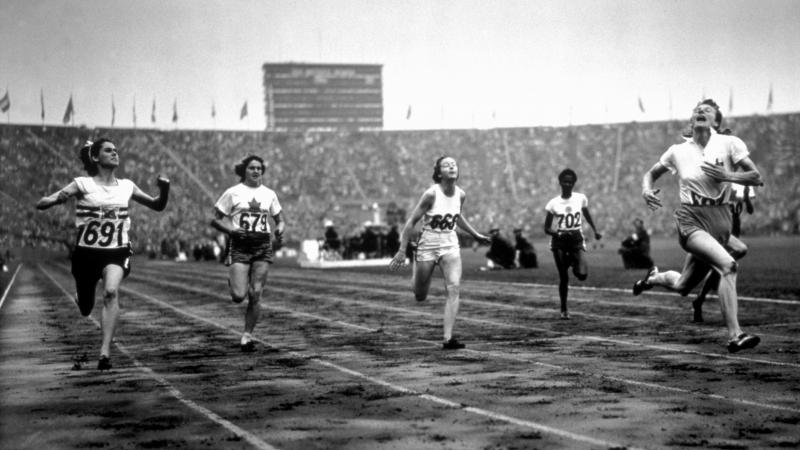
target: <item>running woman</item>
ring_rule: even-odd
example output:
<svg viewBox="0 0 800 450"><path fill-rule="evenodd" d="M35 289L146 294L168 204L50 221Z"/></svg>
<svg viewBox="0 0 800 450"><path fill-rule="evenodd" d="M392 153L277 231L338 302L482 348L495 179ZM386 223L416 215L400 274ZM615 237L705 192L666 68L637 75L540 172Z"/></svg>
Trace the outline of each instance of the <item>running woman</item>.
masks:
<svg viewBox="0 0 800 450"><path fill-rule="evenodd" d="M561 190L561 195L550 200L545 207L546 215L544 225L544 232L551 236L550 246L559 276L560 318L566 320L570 319L567 303L569 278L568 271L571 265L575 277L582 281L588 277L588 265L586 259L585 241L582 229L583 217L591 227L596 240L600 240L603 236L597 231L588 207L588 199L584 194L573 191L578 178L576 173L571 169L567 168L559 173L558 180Z"/></svg>
<svg viewBox="0 0 800 450"><path fill-rule="evenodd" d="M119 165L119 154L114 143L105 137L94 142L87 142L80 152L80 158L89 177L75 177L72 182L60 190L39 200L36 205L37 209L43 210L65 202L72 197L76 197L76 216L75 223L78 230L75 249L72 255L72 273L76 283L78 308L83 316L89 316L94 308L96 284L102 279L103 293L103 304L101 323L103 336L97 370L108 370L112 368L110 357L111 345L120 314L119 289L121 281L130 274L130 259L132 252L128 235L131 224L128 208L131 199L156 211L163 211L167 204L170 184L167 178L158 175L156 182L160 193L155 197L146 194L130 180L116 177L115 173Z"/></svg>
<svg viewBox="0 0 800 450"><path fill-rule="evenodd" d="M742 332L738 320L738 300L736 286L738 263L728 250L734 244L741 245L741 241L731 236L732 220L730 205L730 183L735 182L747 186L758 186L763 184L760 173L750 158L748 149L742 140L734 136L721 134L716 131L721 117L717 104L710 99L698 103L691 115L692 136L683 143L671 146L644 176L642 182L642 195L649 209L655 210L663 206L657 194L661 191L653 187L656 180L669 171L679 177L679 192L681 204L674 214L677 225L680 245L688 252L682 271L659 272L656 267L651 268L645 277L634 284L632 294L637 295L657 285L684 294L705 277L707 264L720 276L718 291L720 306L728 331L728 351L732 353L757 346L761 338Z"/></svg>
<svg viewBox="0 0 800 450"><path fill-rule="evenodd" d="M229 284L232 301L238 304L248 299L244 322L244 330L240 342L240 349L244 352L255 352L255 344L252 334L260 315L260 301L267 278L269 265L273 263L273 243L271 237L270 216L275 224L275 248L281 248L285 226L281 206L275 192L262 184L263 176L266 168L263 158L253 155L248 155L235 165L235 172L240 178L240 183L226 190L215 204L215 217L211 222L211 226L228 235L228 245L225 263L229 268Z"/></svg>
<svg viewBox="0 0 800 450"><path fill-rule="evenodd" d="M452 157L442 156L435 161L432 178L435 183L423 193L401 233L400 247L390 263L390 270L397 270L405 265L406 251L411 237L418 222L422 220L422 230L412 262L412 289L417 301L423 301L427 298L434 269L438 264L444 279L447 299L444 307L443 349L448 350L462 349L466 346L452 335L459 304L462 267L459 241L455 229L457 225L483 244L487 245L491 242L488 237L476 231L463 215L463 205L467 194L456 183L459 177L459 172L456 160Z"/></svg>

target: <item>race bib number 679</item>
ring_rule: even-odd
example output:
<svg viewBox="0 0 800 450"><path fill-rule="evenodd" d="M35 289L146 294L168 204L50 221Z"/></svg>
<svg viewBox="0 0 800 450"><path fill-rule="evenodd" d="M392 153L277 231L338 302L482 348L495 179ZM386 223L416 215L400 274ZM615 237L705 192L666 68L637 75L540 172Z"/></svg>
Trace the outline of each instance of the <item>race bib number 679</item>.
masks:
<svg viewBox="0 0 800 450"><path fill-rule="evenodd" d="M267 217L269 215L261 213L244 212L240 214L239 223L239 227L247 231L265 233L269 232Z"/></svg>

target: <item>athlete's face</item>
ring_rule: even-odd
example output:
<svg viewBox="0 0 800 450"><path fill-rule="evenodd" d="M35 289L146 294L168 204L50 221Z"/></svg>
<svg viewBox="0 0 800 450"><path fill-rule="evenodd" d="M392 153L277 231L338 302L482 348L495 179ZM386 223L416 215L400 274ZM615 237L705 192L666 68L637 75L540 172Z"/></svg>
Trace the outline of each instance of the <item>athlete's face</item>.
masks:
<svg viewBox="0 0 800 450"><path fill-rule="evenodd" d="M100 166L109 168L118 167L119 163L119 156L116 148L114 144L110 142L105 142L100 149L96 158L94 158Z"/></svg>
<svg viewBox="0 0 800 450"><path fill-rule="evenodd" d="M692 116L692 124L693 128L710 128L716 126L716 110L712 105L700 104L694 108Z"/></svg>
<svg viewBox="0 0 800 450"><path fill-rule="evenodd" d="M260 184L263 175L261 162L257 160L251 160L245 169L245 181L249 184Z"/></svg>
<svg viewBox="0 0 800 450"><path fill-rule="evenodd" d="M455 159L449 157L442 160L439 165L441 174L442 174L442 179L458 179L458 167Z"/></svg>
<svg viewBox="0 0 800 450"><path fill-rule="evenodd" d="M559 179L559 184L561 187L563 192L572 192L576 182L575 178L570 175L565 175Z"/></svg>

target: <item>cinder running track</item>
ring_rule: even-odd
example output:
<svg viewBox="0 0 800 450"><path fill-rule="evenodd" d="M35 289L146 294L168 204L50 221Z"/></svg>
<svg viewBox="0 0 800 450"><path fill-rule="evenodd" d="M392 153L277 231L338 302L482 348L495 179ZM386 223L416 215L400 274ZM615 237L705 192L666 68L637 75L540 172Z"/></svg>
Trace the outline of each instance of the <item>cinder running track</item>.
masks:
<svg viewBox="0 0 800 450"><path fill-rule="evenodd" d="M709 302L706 324L688 324L684 298L647 293L638 298L617 290L571 288L572 321L561 321L553 311L558 298L555 286L468 281L462 286L462 303L455 331L468 348L451 353L440 350L443 292L438 279L427 302L415 303L406 277L351 271L315 271L274 266L264 298L256 354L243 354L237 349L244 308L228 299L225 267L216 264L159 262L137 259L121 293L123 311L109 373L95 370L100 334L96 319L81 317L73 301L74 284L66 264L22 264L6 291L0 311L1 449L86 448L431 449L582 448L797 448L800 444L800 315L797 302L750 299L741 301L743 328L763 337L759 348L733 355L727 353L718 312Z"/></svg>

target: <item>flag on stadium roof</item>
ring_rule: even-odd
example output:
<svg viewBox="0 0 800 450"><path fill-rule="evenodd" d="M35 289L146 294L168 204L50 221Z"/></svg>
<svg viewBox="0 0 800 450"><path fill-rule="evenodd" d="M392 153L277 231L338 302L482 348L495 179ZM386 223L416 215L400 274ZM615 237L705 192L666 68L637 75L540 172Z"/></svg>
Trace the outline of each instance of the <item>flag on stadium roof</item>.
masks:
<svg viewBox="0 0 800 450"><path fill-rule="evenodd" d="M74 109L72 96L71 94L63 117L62 122L62 123L66 125L67 124L74 119Z"/></svg>
<svg viewBox="0 0 800 450"><path fill-rule="evenodd" d="M112 93L111 104L111 126L113 127L115 124L115 118L116 110L115 106L114 97Z"/></svg>
<svg viewBox="0 0 800 450"><path fill-rule="evenodd" d="M133 99L132 114L132 119L134 128L136 127L137 123L136 106L135 97L135 95Z"/></svg>
<svg viewBox="0 0 800 450"><path fill-rule="evenodd" d="M151 123L155 123L156 121L156 104L155 97L153 100L151 114Z"/></svg>
<svg viewBox="0 0 800 450"><path fill-rule="evenodd" d="M214 118L215 118L216 115L215 104L212 100L211 113L211 117Z"/></svg>
<svg viewBox="0 0 800 450"><path fill-rule="evenodd" d="M411 118L412 112L412 106L409 104L407 111L406 118L406 120L409 120Z"/></svg>
<svg viewBox="0 0 800 450"><path fill-rule="evenodd" d="M175 99L173 105L173 110L172 121L173 123L177 123L178 122L177 103L177 99Z"/></svg>
<svg viewBox="0 0 800 450"><path fill-rule="evenodd" d="M43 93L43 89L40 89L40 97L41 115L41 119L43 123L45 119L45 111Z"/></svg>
<svg viewBox="0 0 800 450"><path fill-rule="evenodd" d="M732 86L729 91L729 95L728 112L729 116L732 113L733 109L733 93Z"/></svg>
<svg viewBox="0 0 800 450"><path fill-rule="evenodd" d="M767 102L767 106L766 108L767 112L771 112L773 107L773 88L771 83L770 85Z"/></svg>
<svg viewBox="0 0 800 450"><path fill-rule="evenodd" d="M638 99L638 106L639 110L643 113L645 113L645 109L641 96L639 96Z"/></svg>
<svg viewBox="0 0 800 450"><path fill-rule="evenodd" d="M10 99L8 89L6 89L6 91L4 95L0 100L0 109L3 113L7 112L10 108Z"/></svg>
<svg viewBox="0 0 800 450"><path fill-rule="evenodd" d="M247 116L248 115L247 102L248 101L245 101L241 109L240 116L240 120Z"/></svg>

